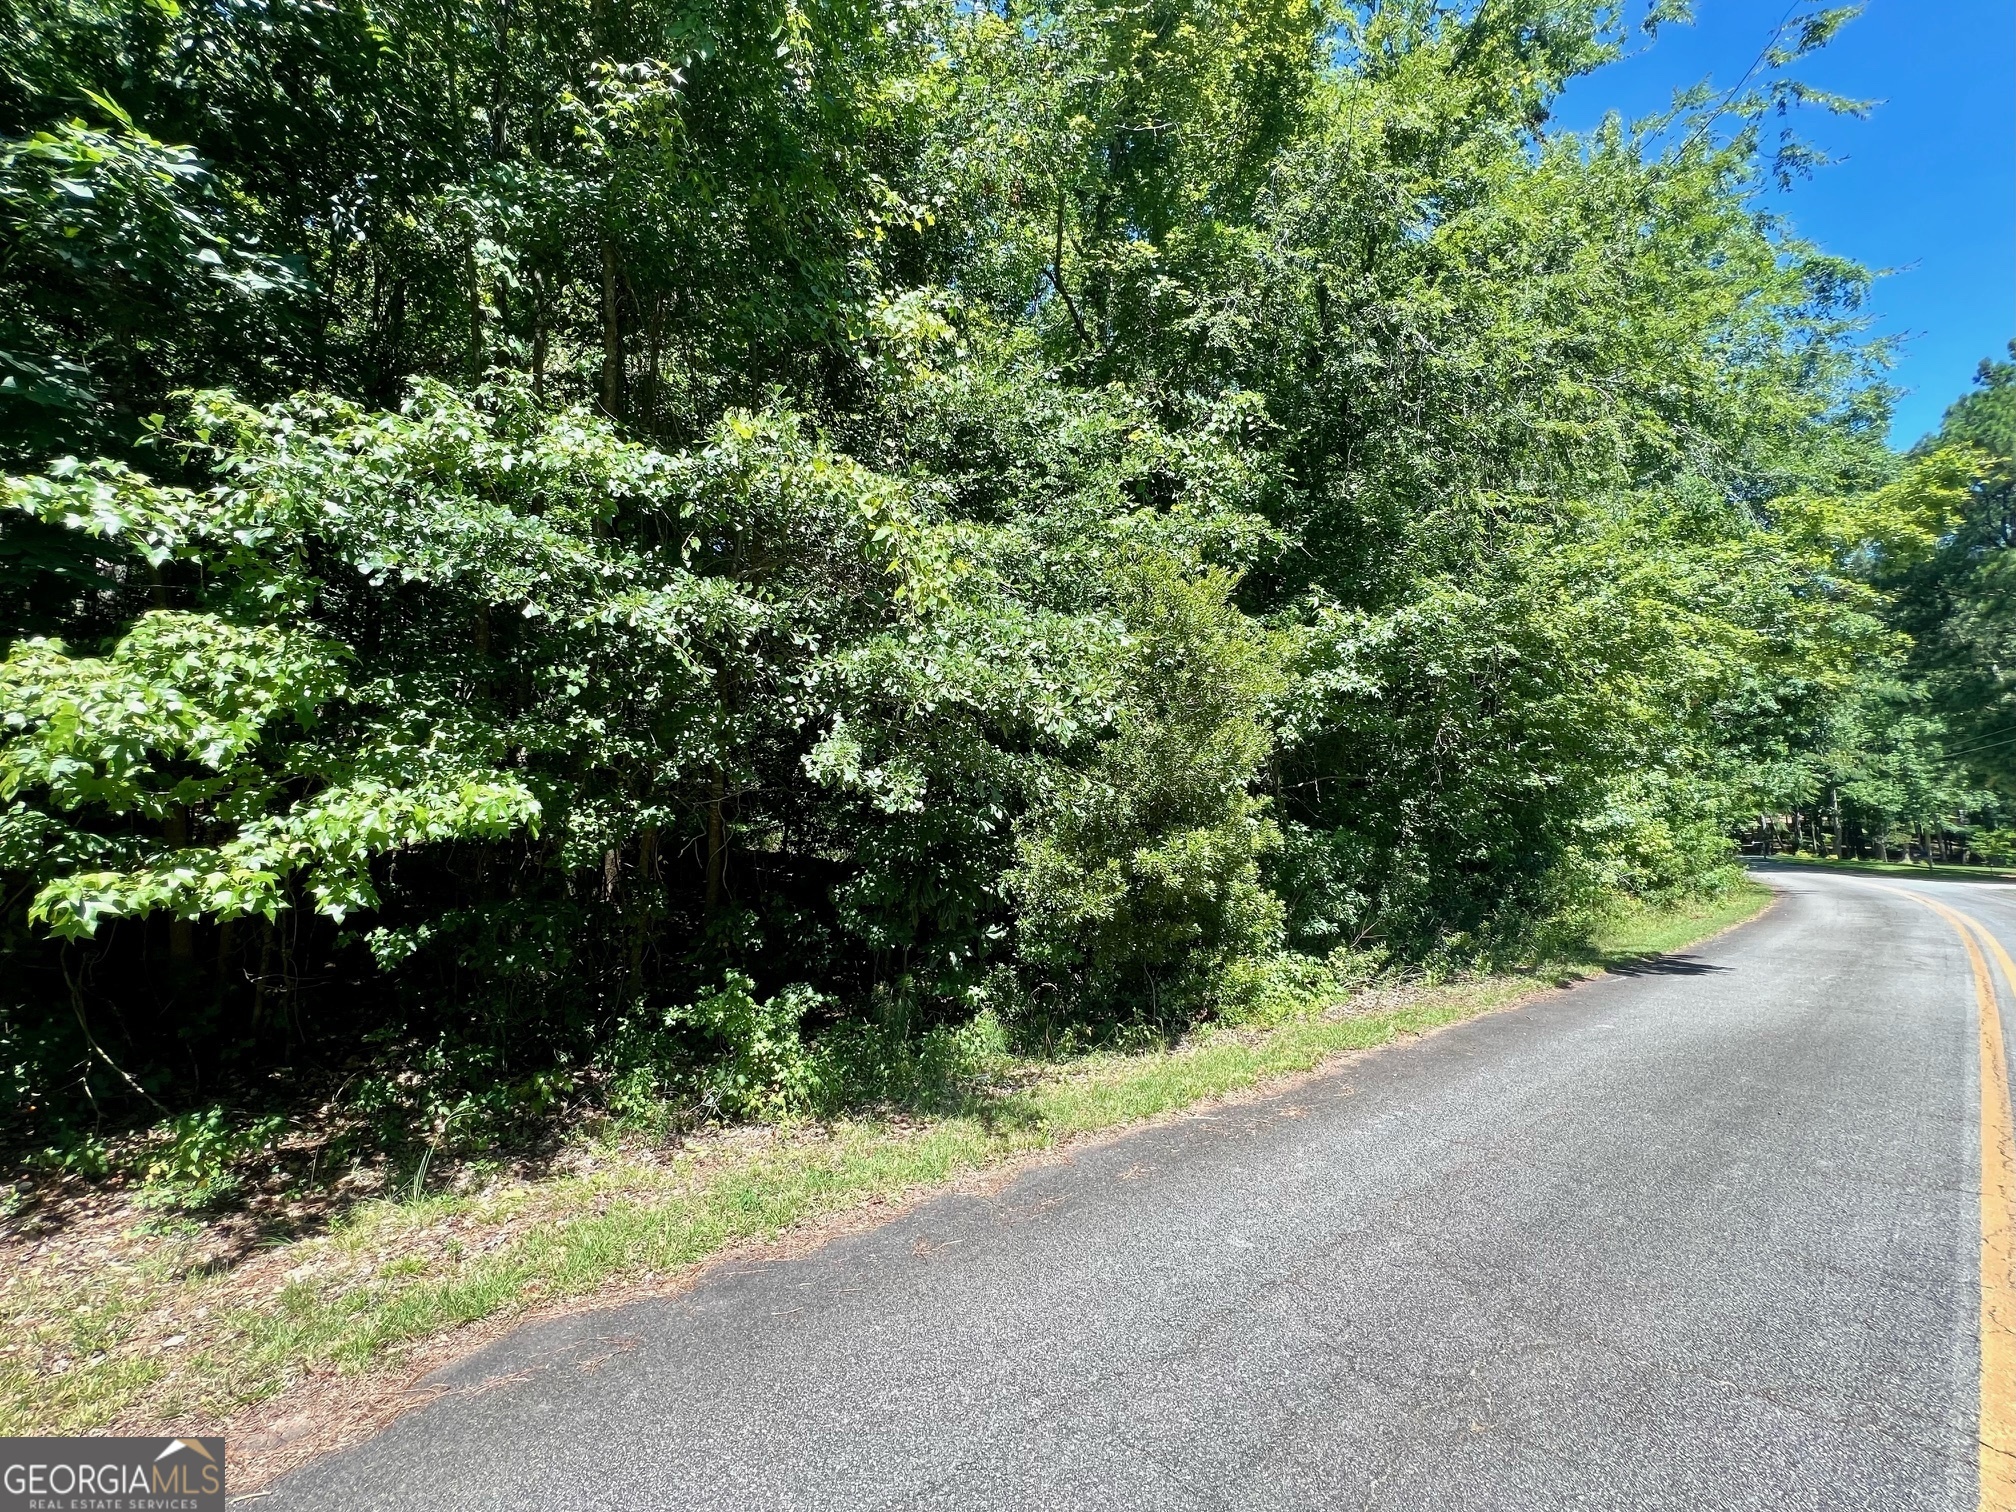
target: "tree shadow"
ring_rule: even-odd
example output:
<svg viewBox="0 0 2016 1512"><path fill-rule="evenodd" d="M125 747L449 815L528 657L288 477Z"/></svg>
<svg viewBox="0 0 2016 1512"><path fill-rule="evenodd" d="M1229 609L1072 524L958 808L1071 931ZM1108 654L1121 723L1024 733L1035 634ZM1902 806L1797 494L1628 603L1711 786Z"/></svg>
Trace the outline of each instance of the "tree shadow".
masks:
<svg viewBox="0 0 2016 1512"><path fill-rule="evenodd" d="M226 1273L263 1249L324 1234L362 1203L438 1196L468 1185L470 1177L497 1174L534 1181L557 1170L568 1157L586 1109L575 1105L523 1120L494 1140L470 1150L430 1149L424 1133L396 1141L358 1137L362 1120L332 1109L324 1088L315 1088L286 1110L290 1125L282 1139L239 1162L232 1178L207 1197L183 1198L150 1187L147 1168L161 1146L145 1127L123 1130L101 1142L103 1166L88 1172L54 1166L25 1147L0 1153L0 1247L52 1242L73 1234L185 1240L179 1272ZM671 1147L693 1131L691 1123L662 1138Z"/></svg>
<svg viewBox="0 0 2016 1512"><path fill-rule="evenodd" d="M1728 972L1734 968L1706 962L1690 955L1625 956L1607 959L1601 964L1608 974L1629 977L1672 976L1701 976Z"/></svg>

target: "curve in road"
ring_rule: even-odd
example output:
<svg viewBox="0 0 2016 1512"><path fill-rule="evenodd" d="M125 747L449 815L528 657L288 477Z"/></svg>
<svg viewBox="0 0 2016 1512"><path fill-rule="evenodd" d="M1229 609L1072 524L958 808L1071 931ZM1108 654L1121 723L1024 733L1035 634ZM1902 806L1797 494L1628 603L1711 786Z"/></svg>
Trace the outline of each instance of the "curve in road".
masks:
<svg viewBox="0 0 2016 1512"><path fill-rule="evenodd" d="M1978 1450L1981 1512L2003 1512L2016 1505L2016 1129L2013 1125L2007 1055L1991 955L2007 992L2016 997L2016 961L1982 919L1908 888L1874 884L1925 905L1947 921L1961 940L1971 964L1977 1006L1980 1151L1980 1380Z"/></svg>
<svg viewBox="0 0 2016 1512"><path fill-rule="evenodd" d="M1951 925L1918 899L1968 915L2002 951L2016 944L2016 887L1890 882L1786 868L1768 875L1782 898L1763 918L1705 946L1356 1060L1276 1095L1147 1129L1027 1173L992 1195L950 1194L796 1261L720 1266L684 1297L527 1326L441 1373L449 1393L358 1448L315 1462L274 1485L268 1505L302 1509L1002 1507L1841 1509L1994 1508L2008 1444L1997 1442L1992 1290L1993 1097L2007 1120L2007 1054L1980 1059L1996 1000L1977 1001L1968 924Z"/></svg>

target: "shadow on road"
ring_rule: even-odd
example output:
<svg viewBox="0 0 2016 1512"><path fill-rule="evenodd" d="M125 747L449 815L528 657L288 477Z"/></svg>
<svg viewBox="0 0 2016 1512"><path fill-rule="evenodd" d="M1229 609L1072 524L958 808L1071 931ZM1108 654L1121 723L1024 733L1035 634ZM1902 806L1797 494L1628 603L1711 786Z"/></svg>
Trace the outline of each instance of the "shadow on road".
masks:
<svg viewBox="0 0 2016 1512"><path fill-rule="evenodd" d="M1694 976L1725 972L1733 968L1712 964L1686 955L1675 955L1644 958L1634 958L1608 962L1605 969L1612 974L1630 977L1671 975Z"/></svg>

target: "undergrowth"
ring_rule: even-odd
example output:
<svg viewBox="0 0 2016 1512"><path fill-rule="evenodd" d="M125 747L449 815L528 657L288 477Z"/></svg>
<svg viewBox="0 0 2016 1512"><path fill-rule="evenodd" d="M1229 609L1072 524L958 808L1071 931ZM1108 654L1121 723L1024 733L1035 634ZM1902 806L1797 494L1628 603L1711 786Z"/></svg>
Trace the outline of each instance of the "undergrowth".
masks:
<svg viewBox="0 0 2016 1512"><path fill-rule="evenodd" d="M396 1186L333 1214L325 1230L288 1242L249 1245L220 1263L202 1202L270 1154L233 1148L207 1117L155 1132L153 1161L125 1207L23 1241L0 1294L9 1342L0 1351L0 1434L222 1422L309 1374L373 1368L450 1329L624 1284L664 1282L729 1245L769 1238L840 1212L906 1195L1080 1137L1150 1119L1503 1006L1549 982L1566 982L1632 957L1677 949L1757 912L1768 895L1745 884L1715 898L1614 916L1554 959L1517 972L1471 973L1437 981L1340 984L1283 976L1256 986L1244 1016L1179 1036L1149 1034L1061 1052L1017 1048L996 1016L895 1041L857 1024L800 1049L803 1078L778 1078L771 1087L852 1088L851 1107L769 1104L771 1120L691 1129L689 1112L651 1103L612 1107L578 1133L564 1158L513 1175L481 1162L440 1161L435 1190ZM1287 1005L1296 984L1323 988ZM145 1209L179 1206L179 1222Z"/></svg>

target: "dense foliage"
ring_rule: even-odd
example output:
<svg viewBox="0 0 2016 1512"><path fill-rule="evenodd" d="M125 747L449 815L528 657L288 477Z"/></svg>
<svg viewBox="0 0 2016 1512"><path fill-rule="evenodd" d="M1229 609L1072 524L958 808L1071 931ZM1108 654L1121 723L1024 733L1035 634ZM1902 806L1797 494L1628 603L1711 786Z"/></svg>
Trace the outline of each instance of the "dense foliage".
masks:
<svg viewBox="0 0 2016 1512"><path fill-rule="evenodd" d="M1004 0L554 0L260 0L51 0L0 19L0 453L9 470L0 548L0 859L10 960L0 1048L16 1123L60 1125L85 1101L186 1103L320 1065L391 1107L419 1080L443 1108L694 1090L728 1112L805 1103L864 1023L900 1050L987 1014L1019 1033L1239 1013L1322 972L1512 952L1605 899L1711 886L1759 813L1846 803L1865 829L1960 809L1941 731L1988 741L2010 713L2008 611L2010 368L1955 410L1940 448L1892 457L1879 351L1857 335L1867 277L1759 212L1757 191L1808 161L1766 118L1805 93L1782 72L1844 13L1795 17L1752 90L1578 136L1550 129L1549 102L1627 40L1596 0Z"/></svg>
<svg viewBox="0 0 2016 1512"><path fill-rule="evenodd" d="M2016 348L2008 362L1983 361L1975 390L1952 405L1937 436L1919 450L1964 448L1972 456L1969 495L1934 552L1895 584L1898 623L1913 637L1913 666L1930 705L1953 736L1948 748L1955 762L2005 793L2016 780L2016 386Z"/></svg>

